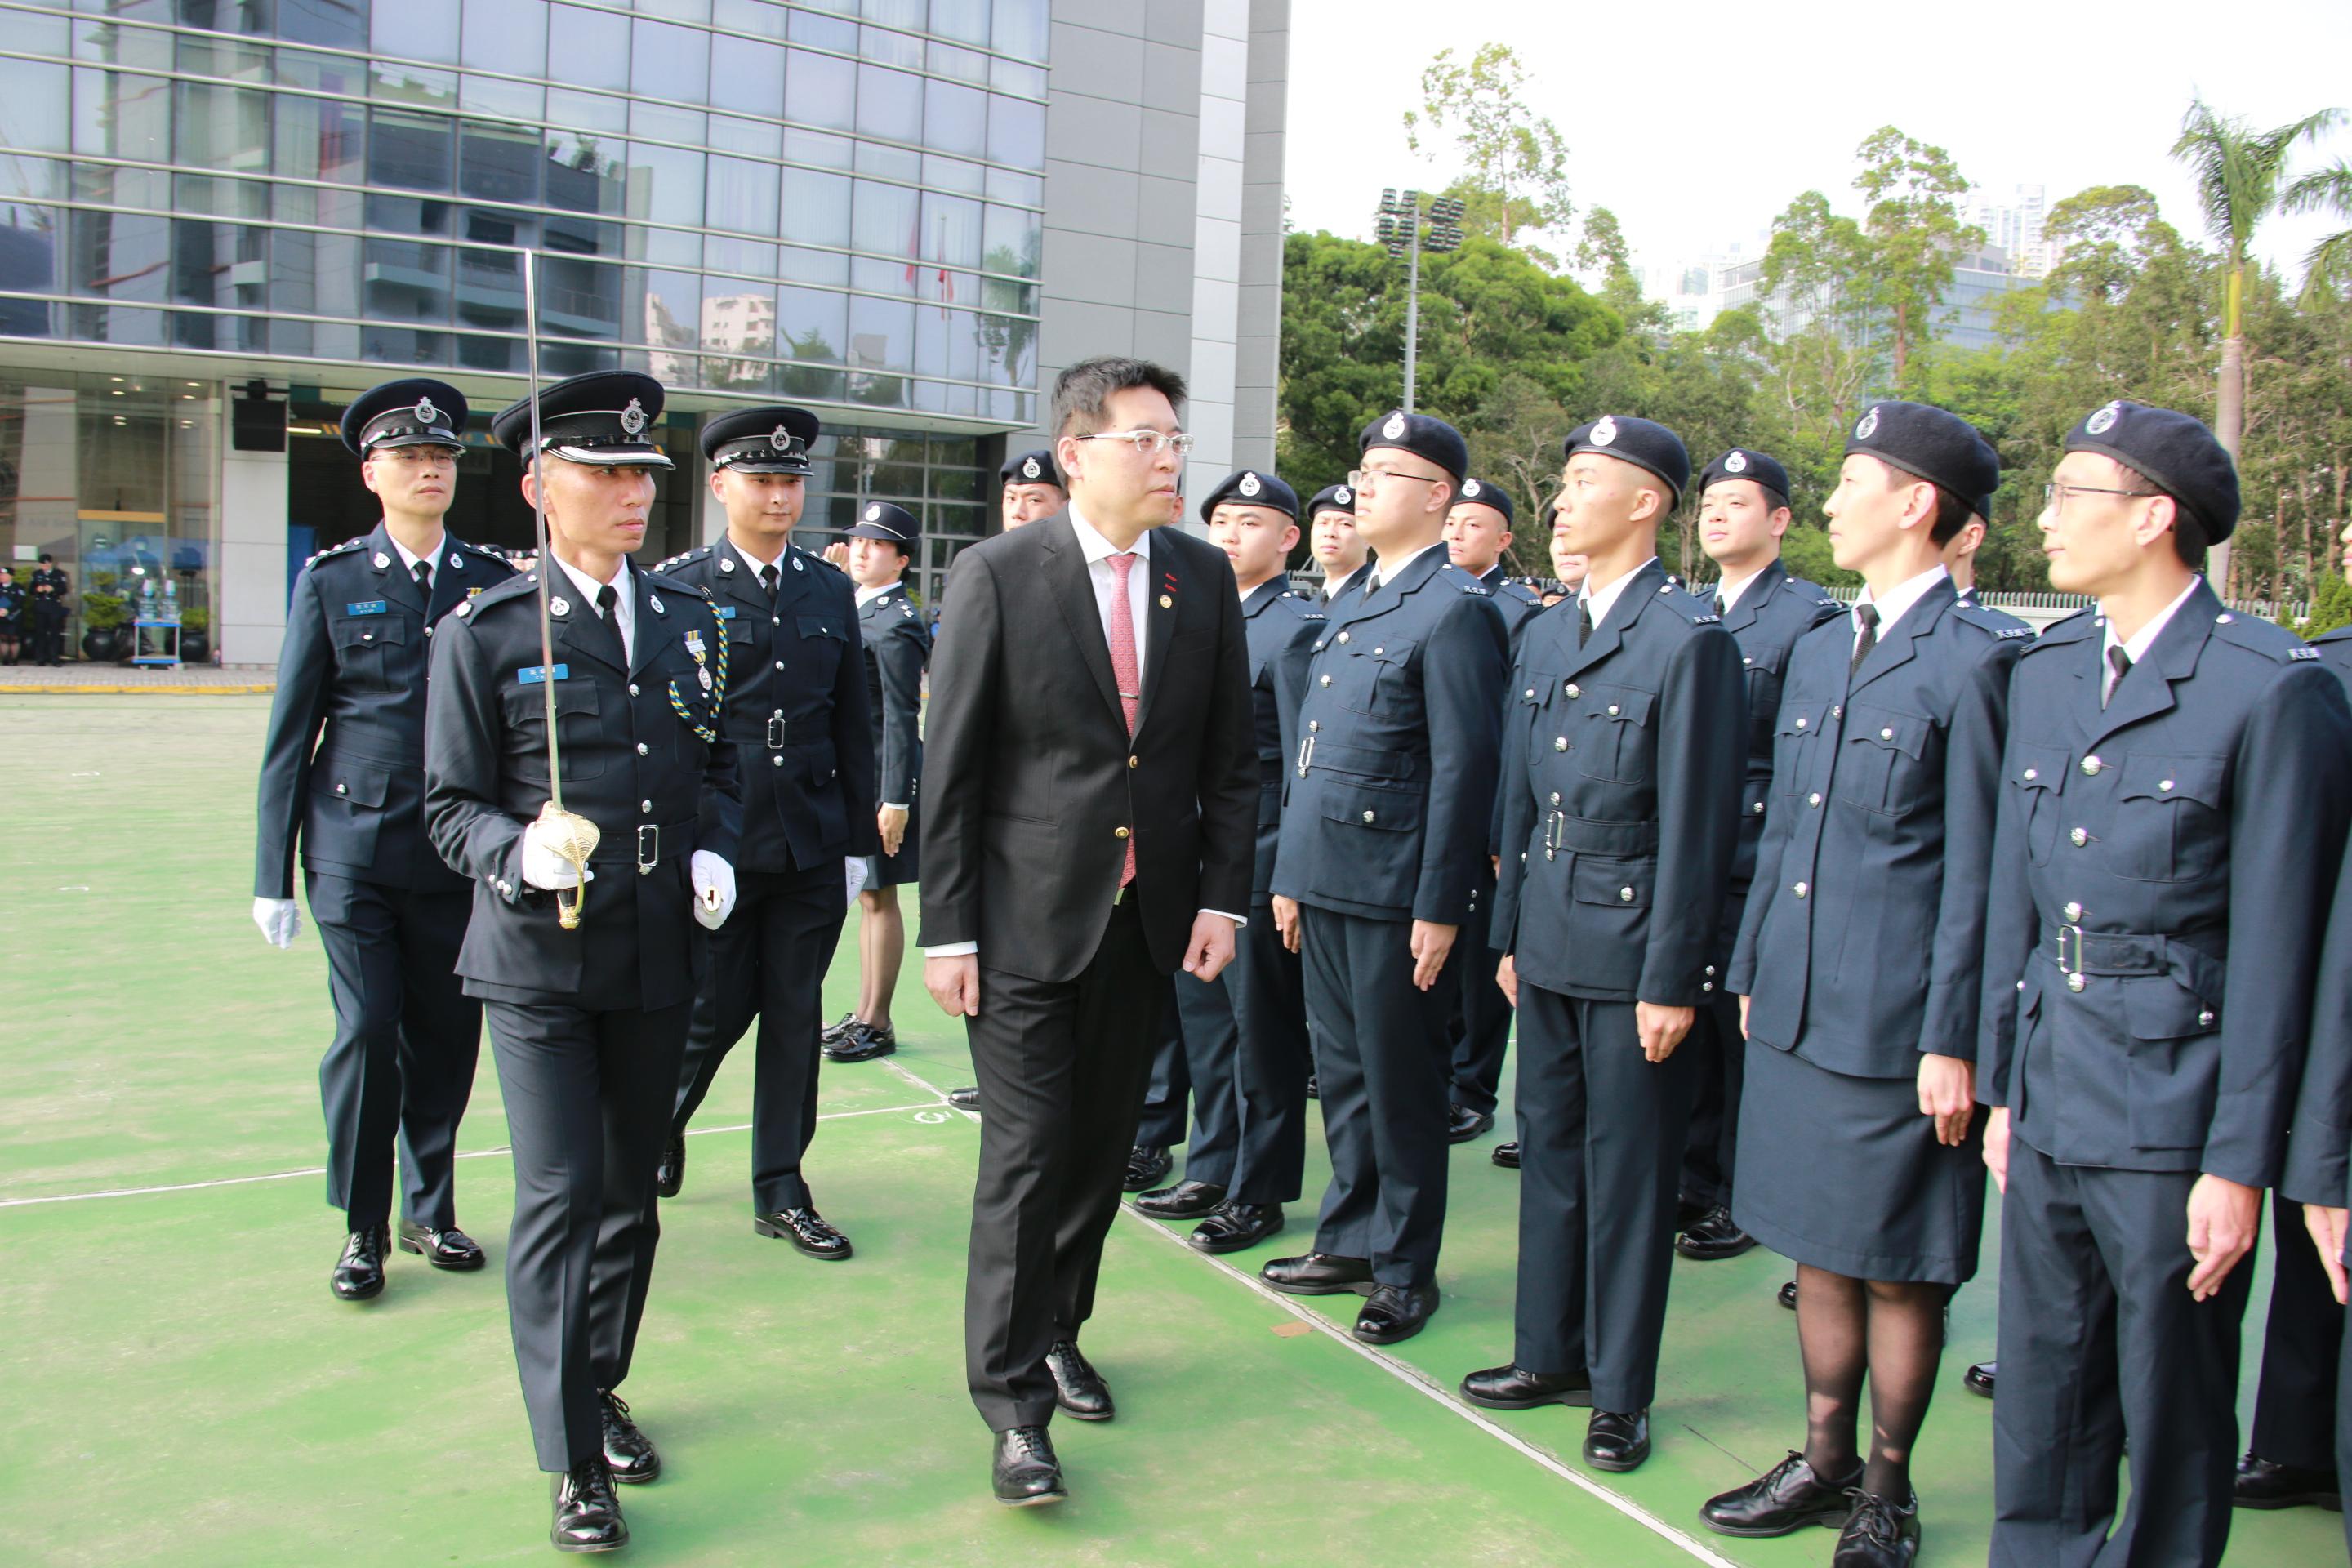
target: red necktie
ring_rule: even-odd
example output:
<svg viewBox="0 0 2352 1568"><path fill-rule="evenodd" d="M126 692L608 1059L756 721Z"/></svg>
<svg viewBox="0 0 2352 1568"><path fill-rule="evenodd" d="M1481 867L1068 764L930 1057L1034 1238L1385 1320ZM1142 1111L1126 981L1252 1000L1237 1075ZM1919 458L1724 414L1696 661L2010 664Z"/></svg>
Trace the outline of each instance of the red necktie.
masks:
<svg viewBox="0 0 2352 1568"><path fill-rule="evenodd" d="M1135 628L1128 580L1137 554L1130 552L1111 554L1107 559L1114 576L1114 592L1110 615L1108 641L1116 684L1129 734L1134 732L1139 712L1140 690ZM1134 882L1137 869L1135 845L1130 829L1119 886L1123 889Z"/></svg>

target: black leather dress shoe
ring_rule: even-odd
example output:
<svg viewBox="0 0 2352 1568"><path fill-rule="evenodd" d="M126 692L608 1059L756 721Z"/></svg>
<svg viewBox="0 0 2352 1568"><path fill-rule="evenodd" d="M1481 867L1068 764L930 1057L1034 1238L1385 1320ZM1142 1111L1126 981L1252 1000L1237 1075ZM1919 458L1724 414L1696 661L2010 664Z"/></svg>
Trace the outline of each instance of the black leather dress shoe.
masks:
<svg viewBox="0 0 2352 1568"><path fill-rule="evenodd" d="M486 1262L485 1251L459 1228L436 1230L404 1221L397 1244L402 1251L424 1257L433 1268L457 1271L467 1271L480 1269Z"/></svg>
<svg viewBox="0 0 2352 1568"><path fill-rule="evenodd" d="M1693 1198L1687 1194L1678 1193L1676 1201L1675 1229L1678 1233L1687 1229L1700 1222L1717 1205Z"/></svg>
<svg viewBox="0 0 2352 1568"><path fill-rule="evenodd" d="M1216 1209L1223 1201L1227 1189L1222 1184L1185 1181L1170 1187L1145 1193L1137 1197L1134 1206L1139 1212L1155 1218L1175 1220L1202 1218Z"/></svg>
<svg viewBox="0 0 2352 1568"><path fill-rule="evenodd" d="M1248 1248L1284 1230L1286 1222L1281 1205L1226 1201L1204 1218L1187 1239L1192 1247L1211 1254L1223 1254Z"/></svg>
<svg viewBox="0 0 2352 1568"><path fill-rule="evenodd" d="M350 1234L331 1277L331 1289L336 1298L349 1301L367 1300L381 1294L384 1287L383 1261L388 1241L388 1226L378 1226Z"/></svg>
<svg viewBox="0 0 2352 1568"><path fill-rule="evenodd" d="M1787 1310L1793 1311L1797 1310L1798 1302L1798 1288L1796 1280L1792 1279L1782 1284L1778 1293L1778 1300L1780 1306Z"/></svg>
<svg viewBox="0 0 2352 1568"><path fill-rule="evenodd" d="M1306 1097L1311 1100L1319 1100L1319 1086L1317 1075L1310 1074L1306 1084Z"/></svg>
<svg viewBox="0 0 2352 1568"><path fill-rule="evenodd" d="M1267 1262L1261 1270L1261 1277L1272 1289L1293 1295L1371 1294L1374 1287L1370 1260L1312 1253Z"/></svg>
<svg viewBox="0 0 2352 1568"><path fill-rule="evenodd" d="M1462 1380L1458 1390L1468 1403L1492 1409L1524 1410L1554 1404L1573 1407L1590 1407L1591 1402L1590 1374L1582 1372L1554 1374L1537 1373L1510 1363L1469 1373Z"/></svg>
<svg viewBox="0 0 2352 1568"><path fill-rule="evenodd" d="M1521 1161L1519 1142L1515 1140L1497 1144L1489 1155L1493 1163L1500 1167L1516 1170L1519 1169Z"/></svg>
<svg viewBox="0 0 2352 1568"><path fill-rule="evenodd" d="M2232 1502L2235 1507L2273 1511L2300 1506L2315 1506L2336 1513L2344 1510L2339 1483L2336 1470L2275 1464L2249 1452L2239 1462L2233 1482Z"/></svg>
<svg viewBox="0 0 2352 1568"><path fill-rule="evenodd" d="M653 1442L631 1418L629 1405L615 1394L599 1389L598 1397L604 1460L613 1481L623 1484L641 1484L654 1480L661 1473L661 1460Z"/></svg>
<svg viewBox="0 0 2352 1568"><path fill-rule="evenodd" d="M1648 1410L1624 1413L1595 1410L1590 1418L1582 1449L1584 1460L1595 1468L1612 1472L1626 1472L1637 1468L1650 1457L1652 1447Z"/></svg>
<svg viewBox="0 0 2352 1568"><path fill-rule="evenodd" d="M843 1064L863 1062L893 1054L897 1047L895 1029L887 1026L879 1028L858 1020L837 1040L821 1046L821 1053L827 1061Z"/></svg>
<svg viewBox="0 0 2352 1568"><path fill-rule="evenodd" d="M1990 1361L1969 1365L1963 1375L1963 1384L1967 1391L1988 1399L1994 1398L1997 1372L1997 1361Z"/></svg>
<svg viewBox="0 0 2352 1568"><path fill-rule="evenodd" d="M847 1237L824 1220L813 1207L803 1206L775 1213L757 1215L753 1222L755 1233L766 1237L789 1240L801 1254L823 1260L843 1260L852 1256L853 1248Z"/></svg>
<svg viewBox="0 0 2352 1568"><path fill-rule="evenodd" d="M1115 1415L1115 1405L1107 1384L1073 1341L1061 1341L1049 1347L1046 1361L1056 1387L1057 1407L1078 1420L1108 1421Z"/></svg>
<svg viewBox="0 0 2352 1568"><path fill-rule="evenodd" d="M1735 1258L1756 1247L1756 1240L1738 1226L1727 1207L1717 1205L1678 1235L1674 1247L1680 1256L1696 1261L1714 1261Z"/></svg>
<svg viewBox="0 0 2352 1568"><path fill-rule="evenodd" d="M1449 1104L1447 1135L1449 1143L1459 1143L1472 1140L1491 1130L1496 1122L1492 1113L1476 1111L1457 1104Z"/></svg>
<svg viewBox="0 0 2352 1568"><path fill-rule="evenodd" d="M601 1458L591 1458L553 1478L553 1520L550 1539L557 1551L571 1553L591 1553L614 1551L627 1545L629 1535L606 1465Z"/></svg>
<svg viewBox="0 0 2352 1568"><path fill-rule="evenodd" d="M1904 1503L1857 1489L1853 1493L1853 1510L1842 1530L1832 1560L1832 1568L1910 1568L1918 1554L1921 1534L1916 1492Z"/></svg>
<svg viewBox="0 0 2352 1568"><path fill-rule="evenodd" d="M820 1047L837 1044L847 1037L852 1029L861 1021L853 1011L834 1023L824 1026L820 1033Z"/></svg>
<svg viewBox="0 0 2352 1568"><path fill-rule="evenodd" d="M979 1089L975 1087L963 1087L947 1090L946 1099L950 1105L960 1110L977 1110L980 1105Z"/></svg>
<svg viewBox="0 0 2352 1568"><path fill-rule="evenodd" d="M1172 1168L1172 1159L1165 1147L1138 1145L1131 1148L1123 1178L1123 1190L1131 1193L1139 1193L1154 1187L1169 1174Z"/></svg>
<svg viewBox="0 0 2352 1568"><path fill-rule="evenodd" d="M666 1141L656 1172L655 1187L657 1197L667 1198L677 1196L682 1188L686 1154L682 1136L672 1134Z"/></svg>
<svg viewBox="0 0 2352 1568"><path fill-rule="evenodd" d="M1764 1538L1786 1535L1810 1526L1843 1528L1853 1510L1853 1493L1861 1479L1862 1468L1858 1462L1852 1474L1836 1482L1823 1482L1800 1452L1791 1451L1786 1459L1750 1483L1710 1499L1700 1510L1701 1521L1717 1533L1743 1538Z"/></svg>
<svg viewBox="0 0 2352 1568"><path fill-rule="evenodd" d="M1440 1292L1433 1283L1410 1287L1382 1285L1374 1289L1360 1313L1352 1331L1357 1340L1372 1344L1395 1344L1420 1333L1440 1305Z"/></svg>
<svg viewBox="0 0 2352 1568"><path fill-rule="evenodd" d="M1061 1469L1045 1426L1015 1427L997 1434L992 1466L992 1489L997 1500L1009 1506L1034 1506L1057 1503L1066 1498Z"/></svg>

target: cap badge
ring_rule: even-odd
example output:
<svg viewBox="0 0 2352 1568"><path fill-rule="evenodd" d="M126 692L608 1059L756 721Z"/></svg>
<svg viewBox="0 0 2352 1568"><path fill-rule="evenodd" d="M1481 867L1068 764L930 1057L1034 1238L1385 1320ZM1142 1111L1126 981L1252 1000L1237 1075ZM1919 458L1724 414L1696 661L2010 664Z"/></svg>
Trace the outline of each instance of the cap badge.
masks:
<svg viewBox="0 0 2352 1568"><path fill-rule="evenodd" d="M2085 424L2086 433L2095 437L2103 436L2114 427L2120 419L2122 411L2120 401L2112 401L2090 416Z"/></svg>
<svg viewBox="0 0 2352 1568"><path fill-rule="evenodd" d="M571 608L569 602L560 595L550 600L549 608L551 615L559 616L567 616Z"/></svg>
<svg viewBox="0 0 2352 1568"><path fill-rule="evenodd" d="M632 398L619 416L619 423L625 433L633 437L640 434L645 428L648 421L640 399Z"/></svg>
<svg viewBox="0 0 2352 1568"><path fill-rule="evenodd" d="M881 509L878 503L869 505L865 513L863 521L868 523L875 523L879 521L881 517Z"/></svg>
<svg viewBox="0 0 2352 1568"><path fill-rule="evenodd" d="M723 573L732 573L735 569L735 563L730 559L722 557L719 562L719 570Z"/></svg>
<svg viewBox="0 0 2352 1568"><path fill-rule="evenodd" d="M373 564L376 569L381 570L387 569L390 563L389 558L385 553L379 552L373 557Z"/></svg>
<svg viewBox="0 0 2352 1568"><path fill-rule="evenodd" d="M1391 413L1382 426L1381 433L1384 439L1394 440L1403 437L1407 428L1406 416L1401 411Z"/></svg>
<svg viewBox="0 0 2352 1568"><path fill-rule="evenodd" d="M1879 424L1879 410L1874 405L1855 426L1854 438L1861 441L1869 441L1874 435Z"/></svg>
<svg viewBox="0 0 2352 1568"><path fill-rule="evenodd" d="M1034 456L1024 459L1020 470L1024 479L1034 480L1041 477L1041 467Z"/></svg>
<svg viewBox="0 0 2352 1568"><path fill-rule="evenodd" d="M1343 485L1337 488L1335 491L1335 500L1342 505L1352 505L1353 497L1349 487Z"/></svg>
<svg viewBox="0 0 2352 1568"><path fill-rule="evenodd" d="M1479 481L1475 479L1469 479L1465 481L1462 490L1462 497L1466 500L1476 499L1482 492L1482 487Z"/></svg>
<svg viewBox="0 0 2352 1568"><path fill-rule="evenodd" d="M651 607L656 615L666 615L666 609L658 595L648 594L648 601Z"/></svg>
<svg viewBox="0 0 2352 1568"><path fill-rule="evenodd" d="M427 395L420 398L413 411L415 418L422 424L429 426L440 423L443 417L441 413Z"/></svg>
<svg viewBox="0 0 2352 1568"><path fill-rule="evenodd" d="M779 424L772 432L769 437L769 442L772 449L780 453L789 451L792 442L792 437L784 425Z"/></svg>
<svg viewBox="0 0 2352 1568"><path fill-rule="evenodd" d="M1246 497L1255 497L1261 493L1263 487L1257 476L1253 472L1244 472L1240 480L1237 489L1240 495Z"/></svg>
<svg viewBox="0 0 2352 1568"><path fill-rule="evenodd" d="M1612 416L1604 416L1593 427L1589 441L1591 446L1604 447L1612 444L1619 433Z"/></svg>
<svg viewBox="0 0 2352 1568"><path fill-rule="evenodd" d="M1748 466L1748 459L1742 451L1734 448L1726 458L1724 467L1727 472L1738 473L1745 472Z"/></svg>

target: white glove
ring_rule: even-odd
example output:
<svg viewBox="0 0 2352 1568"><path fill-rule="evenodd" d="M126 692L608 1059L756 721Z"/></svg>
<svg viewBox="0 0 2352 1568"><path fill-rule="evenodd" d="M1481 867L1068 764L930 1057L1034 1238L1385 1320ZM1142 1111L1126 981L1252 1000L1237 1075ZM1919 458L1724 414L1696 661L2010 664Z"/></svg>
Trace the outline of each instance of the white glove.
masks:
<svg viewBox="0 0 2352 1568"><path fill-rule="evenodd" d="M267 941L272 945L282 950L289 949L300 925L296 900L256 897L253 905L253 918Z"/></svg>
<svg viewBox="0 0 2352 1568"><path fill-rule="evenodd" d="M697 849L690 858L690 881L695 895L694 916L706 930L719 930L731 912L737 899L736 877L730 863L712 852Z"/></svg>
<svg viewBox="0 0 2352 1568"><path fill-rule="evenodd" d="M536 820L526 826L523 837L522 870L524 880L530 886L548 890L574 888L581 884L581 869L546 843L541 835L541 825ZM591 870L586 873L587 879L594 880L594 873Z"/></svg>

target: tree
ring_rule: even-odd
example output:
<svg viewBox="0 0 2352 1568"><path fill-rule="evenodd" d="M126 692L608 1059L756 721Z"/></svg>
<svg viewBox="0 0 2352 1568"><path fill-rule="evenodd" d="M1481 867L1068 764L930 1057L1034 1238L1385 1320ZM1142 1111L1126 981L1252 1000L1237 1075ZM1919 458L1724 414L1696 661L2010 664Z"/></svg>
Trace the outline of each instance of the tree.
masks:
<svg viewBox="0 0 2352 1568"><path fill-rule="evenodd" d="M1513 245L1523 229L1541 233L1564 227L1571 215L1565 139L1551 120L1536 112L1527 100L1528 74L1517 55L1508 46L1488 42L1465 63L1450 47L1438 51L1422 73L1423 105L1402 115L1409 148L1423 153L1425 139L1451 138L1466 168L1449 193L1465 201L1465 230Z"/></svg>
<svg viewBox="0 0 2352 1568"><path fill-rule="evenodd" d="M1913 347L1932 331L1930 317L1953 282L1956 254L1985 244L1981 228L1961 224L1958 203L1969 187L1945 149L1917 142L1890 124L1871 134L1856 151L1864 166L1853 184L1869 204L1864 225L1872 243L1875 301L1892 316L1891 372L1895 391L1906 393Z"/></svg>
<svg viewBox="0 0 2352 1568"><path fill-rule="evenodd" d="M2352 164L2339 159L2333 167L2305 175L2294 182L2282 196L2281 208L2289 214L2323 213L2342 219L2352 219ZM2315 289L2352 287L2352 227L2324 237L2305 256L2305 295Z"/></svg>

